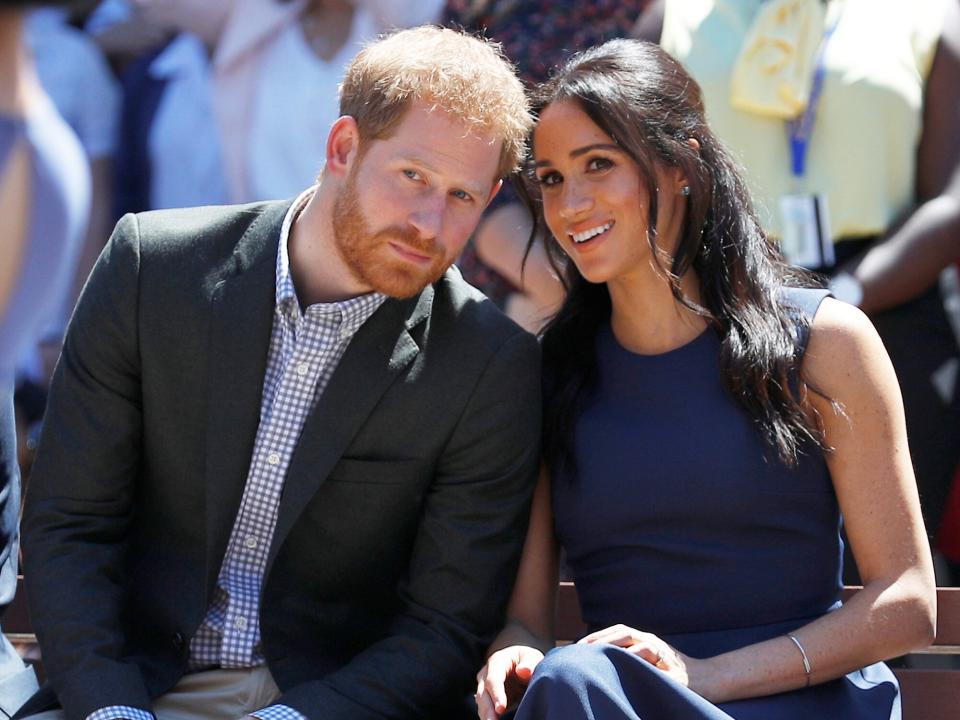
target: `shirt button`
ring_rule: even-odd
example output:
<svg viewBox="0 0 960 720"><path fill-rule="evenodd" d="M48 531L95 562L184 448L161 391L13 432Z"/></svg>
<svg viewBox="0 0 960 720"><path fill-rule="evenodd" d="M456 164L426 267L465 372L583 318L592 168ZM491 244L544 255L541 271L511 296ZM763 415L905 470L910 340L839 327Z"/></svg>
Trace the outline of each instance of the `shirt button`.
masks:
<svg viewBox="0 0 960 720"><path fill-rule="evenodd" d="M235 619L234 624L237 629L242 631L247 629L247 621L245 617L240 616Z"/></svg>
<svg viewBox="0 0 960 720"><path fill-rule="evenodd" d="M343 339L347 339L350 335L351 334L349 328L345 327L341 327L339 333L340 338Z"/></svg>
<svg viewBox="0 0 960 720"><path fill-rule="evenodd" d="M279 454L275 452L268 453L267 460L268 464L275 466L280 463L280 458Z"/></svg>
<svg viewBox="0 0 960 720"><path fill-rule="evenodd" d="M244 541L245 547L249 549L255 549L258 544L257 538L252 536L248 536Z"/></svg>
<svg viewBox="0 0 960 720"><path fill-rule="evenodd" d="M309 371L309 364L306 362L300 362L296 367L296 372L300 377L305 376Z"/></svg>

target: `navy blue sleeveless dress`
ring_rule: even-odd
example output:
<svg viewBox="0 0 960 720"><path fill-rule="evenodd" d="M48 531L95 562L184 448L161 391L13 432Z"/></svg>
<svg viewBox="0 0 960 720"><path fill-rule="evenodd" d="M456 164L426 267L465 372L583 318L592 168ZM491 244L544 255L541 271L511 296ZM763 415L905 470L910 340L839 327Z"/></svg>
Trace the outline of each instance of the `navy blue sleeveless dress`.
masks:
<svg viewBox="0 0 960 720"><path fill-rule="evenodd" d="M576 475L553 479L555 529L577 583L584 619L592 630L620 623L657 634L688 656L708 657L788 633L839 606L842 556L839 509L822 453L812 448L795 468L787 468L764 442L753 421L724 391L718 365L719 339L710 329L677 350L654 356L636 355L619 345L608 324L597 338L598 382L575 429ZM893 673L881 662L837 680L786 693L713 705L645 661L611 645L573 645L551 651L537 669L517 712L516 719L685 720L733 718L737 720L884 719L900 717L899 689ZM796 310L798 353L806 346L808 323L827 292L791 289L784 292L784 303Z"/></svg>

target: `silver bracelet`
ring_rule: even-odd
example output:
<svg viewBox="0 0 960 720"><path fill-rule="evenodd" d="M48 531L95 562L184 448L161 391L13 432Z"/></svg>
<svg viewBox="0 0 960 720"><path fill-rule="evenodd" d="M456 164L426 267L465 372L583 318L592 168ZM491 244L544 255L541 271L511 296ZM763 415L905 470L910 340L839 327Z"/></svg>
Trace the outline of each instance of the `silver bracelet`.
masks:
<svg viewBox="0 0 960 720"><path fill-rule="evenodd" d="M797 638L791 634L787 634L787 637L794 643L801 654L806 678L806 686L809 687L811 683L811 678L812 672L810 663L806 653L803 647Z"/></svg>

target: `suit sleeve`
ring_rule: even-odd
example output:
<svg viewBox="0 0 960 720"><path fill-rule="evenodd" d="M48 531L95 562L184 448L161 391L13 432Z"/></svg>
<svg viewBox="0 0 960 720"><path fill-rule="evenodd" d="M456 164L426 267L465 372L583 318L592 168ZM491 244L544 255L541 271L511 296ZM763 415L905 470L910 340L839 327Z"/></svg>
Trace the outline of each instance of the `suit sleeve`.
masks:
<svg viewBox="0 0 960 720"><path fill-rule="evenodd" d="M503 622L503 613L514 579L526 527L539 456L541 404L540 400L539 349L532 335L517 333L502 345L478 380L443 453L422 514L407 579L399 590L405 606L392 625L390 635L363 651L344 667L322 679L291 688L276 700L315 720L361 720L433 717L452 704L465 701L486 647Z"/></svg>
<svg viewBox="0 0 960 720"><path fill-rule="evenodd" d="M54 377L41 442L27 491L23 528L24 566L30 614L41 645L46 672L70 720L82 718L104 705L122 705L149 710L150 702L141 673L134 664L119 662L125 642L122 627L127 540L140 461L142 423L137 318L138 311L139 237L136 217L126 216L118 225L94 269L72 318Z"/></svg>

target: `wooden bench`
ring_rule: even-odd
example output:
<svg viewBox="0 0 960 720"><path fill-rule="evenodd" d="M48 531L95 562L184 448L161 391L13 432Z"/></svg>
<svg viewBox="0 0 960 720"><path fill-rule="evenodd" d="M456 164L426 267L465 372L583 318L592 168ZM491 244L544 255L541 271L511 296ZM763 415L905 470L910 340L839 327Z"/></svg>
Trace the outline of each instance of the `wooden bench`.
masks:
<svg viewBox="0 0 960 720"><path fill-rule="evenodd" d="M901 685L902 699L902 712L904 720L960 720L960 588L937 588L938 614L936 639L933 645L908 657L931 655L951 657L945 665L953 664L953 669L922 669L911 667L895 667L894 671ZM574 584L570 582L560 582L555 630L559 643L572 642L586 633L586 627L581 617L579 602ZM844 600L856 592L859 588L849 587L844 589Z"/></svg>
<svg viewBox="0 0 960 720"><path fill-rule="evenodd" d="M953 669L921 669L913 667L893 668L901 684L903 716L904 720L957 720L960 716L960 588L937 588L938 612L937 635L934 645L909 657L944 656L951 658ZM2 619L4 632L21 654L37 668L38 676L42 675L39 650L32 628L20 577L16 597ZM556 627L558 642L572 642L586 633L574 584L570 582L561 582L559 588ZM844 592L845 600L858 588L846 588Z"/></svg>
<svg viewBox="0 0 960 720"><path fill-rule="evenodd" d="M3 632L23 659L34 666L39 678L42 682L42 666L40 662L40 652L30 619L23 582L23 576L18 576L17 589L13 602L7 607L2 619Z"/></svg>

